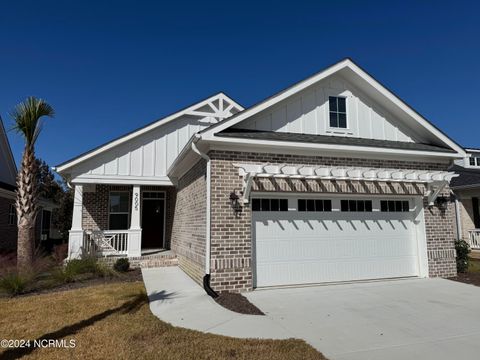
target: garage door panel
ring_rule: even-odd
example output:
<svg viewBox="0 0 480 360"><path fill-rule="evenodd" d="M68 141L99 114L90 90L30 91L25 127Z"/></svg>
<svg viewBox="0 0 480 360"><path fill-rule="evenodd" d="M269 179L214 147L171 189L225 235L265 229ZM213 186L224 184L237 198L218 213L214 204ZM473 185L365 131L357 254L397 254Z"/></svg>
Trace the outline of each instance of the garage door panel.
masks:
<svg viewBox="0 0 480 360"><path fill-rule="evenodd" d="M418 275L418 254L415 229L412 212L387 213L376 211L370 213L334 211L330 212L309 212L289 211L287 212L254 212L252 219L252 236L254 240L254 258L256 265L254 280L256 286L266 286L386 278Z"/></svg>

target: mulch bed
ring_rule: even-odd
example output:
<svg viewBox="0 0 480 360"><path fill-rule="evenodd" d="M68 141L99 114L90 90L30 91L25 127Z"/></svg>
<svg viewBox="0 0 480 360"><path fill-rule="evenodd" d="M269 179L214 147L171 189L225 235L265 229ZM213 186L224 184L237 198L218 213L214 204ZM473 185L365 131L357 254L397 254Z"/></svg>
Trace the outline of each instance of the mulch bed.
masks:
<svg viewBox="0 0 480 360"><path fill-rule="evenodd" d="M98 285L102 285L114 283L132 282L139 281L143 281L142 275L140 269L131 269L124 273L120 273L119 276L105 277L96 277L80 280L70 283L63 284L61 285L46 289L35 289L26 293L15 296L19 297L32 296L42 294L52 293L71 290L81 288Z"/></svg>
<svg viewBox="0 0 480 360"><path fill-rule="evenodd" d="M256 315L264 315L264 313L254 305L244 296L238 293L231 293L225 292L220 294L215 300L217 303L229 310L239 313L243 314Z"/></svg>
<svg viewBox="0 0 480 360"><path fill-rule="evenodd" d="M455 277L450 278L450 280L456 281L464 283L471 284L476 286L480 286L480 273L470 273L466 272L468 273L460 273Z"/></svg>

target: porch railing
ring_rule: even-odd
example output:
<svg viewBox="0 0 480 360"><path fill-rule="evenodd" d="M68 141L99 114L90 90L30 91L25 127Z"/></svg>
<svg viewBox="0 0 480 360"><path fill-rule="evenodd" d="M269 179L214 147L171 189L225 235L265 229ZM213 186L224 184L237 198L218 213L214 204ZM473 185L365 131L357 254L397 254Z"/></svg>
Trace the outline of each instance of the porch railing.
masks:
<svg viewBox="0 0 480 360"><path fill-rule="evenodd" d="M469 235L469 244L471 248L472 249L476 250L480 250L480 229L474 229L468 231Z"/></svg>
<svg viewBox="0 0 480 360"><path fill-rule="evenodd" d="M103 256L114 255L126 255L128 251L128 238L129 234L128 230L107 230L103 231L98 230L94 231L85 231L84 236L84 248L87 253Z"/></svg>

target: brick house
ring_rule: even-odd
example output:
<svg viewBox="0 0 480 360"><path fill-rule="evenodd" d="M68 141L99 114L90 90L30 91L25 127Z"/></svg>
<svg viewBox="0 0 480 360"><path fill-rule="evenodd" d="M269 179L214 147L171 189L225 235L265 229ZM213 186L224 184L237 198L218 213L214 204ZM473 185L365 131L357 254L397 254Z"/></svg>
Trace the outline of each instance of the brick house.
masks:
<svg viewBox="0 0 480 360"><path fill-rule="evenodd" d="M16 250L17 242L17 220L15 206L16 192L16 183L17 169L2 120L0 118L0 252L8 252ZM36 226L36 238L37 246L44 239L49 238L50 234L54 229L51 229L51 214L56 205L45 199L40 199L40 205L41 209L37 217Z"/></svg>
<svg viewBox="0 0 480 360"><path fill-rule="evenodd" d="M57 166L57 172L67 176L75 187L74 213L69 242L69 257L73 258L91 250L104 254L139 258L152 249L167 249L177 257L179 266L196 281L216 291L247 291L260 287L405 277L452 276L456 274L454 241L455 237L455 206L450 200L449 182L456 174L448 169L454 161L467 156L462 148L349 59L345 59L251 107L246 109L224 94L220 93Z"/></svg>

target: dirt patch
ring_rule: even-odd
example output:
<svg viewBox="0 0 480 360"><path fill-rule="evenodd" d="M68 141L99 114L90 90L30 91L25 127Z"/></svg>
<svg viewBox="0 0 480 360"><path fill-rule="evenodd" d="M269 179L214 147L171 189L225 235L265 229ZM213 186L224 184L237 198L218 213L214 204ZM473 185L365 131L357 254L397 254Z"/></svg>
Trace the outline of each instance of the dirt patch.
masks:
<svg viewBox="0 0 480 360"><path fill-rule="evenodd" d="M214 300L222 306L232 311L243 314L256 315L264 315L264 313L254 305L244 296L238 293L231 293L226 292L218 294L220 295Z"/></svg>
<svg viewBox="0 0 480 360"><path fill-rule="evenodd" d="M449 279L455 281L470 284L477 286L480 286L480 273L472 273L466 272L468 273L460 273L455 277Z"/></svg>
<svg viewBox="0 0 480 360"><path fill-rule="evenodd" d="M124 273L120 273L116 276L108 277L98 277L88 278L69 283L59 285L51 288L43 289L36 289L20 295L15 296L18 297L23 297L65 291L93 286L98 285L103 285L115 283L143 281L142 275L140 269L132 269Z"/></svg>

